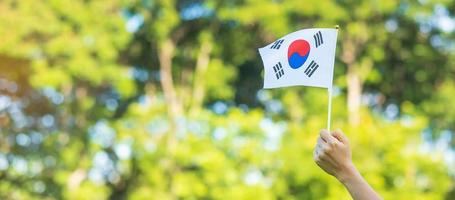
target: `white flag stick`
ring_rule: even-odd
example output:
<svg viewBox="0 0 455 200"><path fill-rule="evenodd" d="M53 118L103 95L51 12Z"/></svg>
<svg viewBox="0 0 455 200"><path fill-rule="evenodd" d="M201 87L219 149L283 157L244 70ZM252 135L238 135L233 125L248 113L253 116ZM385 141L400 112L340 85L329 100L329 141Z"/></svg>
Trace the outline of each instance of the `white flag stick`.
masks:
<svg viewBox="0 0 455 200"><path fill-rule="evenodd" d="M332 89L330 88L328 88L328 109L327 124L327 130L330 131L331 125L331 115L332 99Z"/></svg>
<svg viewBox="0 0 455 200"><path fill-rule="evenodd" d="M331 125L331 118L332 102L332 92L333 82L328 89L328 107L327 124L327 131L331 132L330 131ZM338 25L335 26L337 32L338 34L339 27ZM333 74L332 76L332 82L333 80ZM333 71L332 74L334 73Z"/></svg>

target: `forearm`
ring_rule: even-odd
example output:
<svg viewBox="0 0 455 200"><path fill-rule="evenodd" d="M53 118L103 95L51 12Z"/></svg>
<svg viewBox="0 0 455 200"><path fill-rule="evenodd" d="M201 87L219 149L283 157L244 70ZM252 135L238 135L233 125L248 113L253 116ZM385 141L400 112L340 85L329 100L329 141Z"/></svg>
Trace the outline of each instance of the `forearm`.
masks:
<svg viewBox="0 0 455 200"><path fill-rule="evenodd" d="M382 200L382 199L371 187L364 179L357 170L354 166L349 167L349 168L344 176L339 178L340 182L345 186L351 195L353 199L354 200Z"/></svg>

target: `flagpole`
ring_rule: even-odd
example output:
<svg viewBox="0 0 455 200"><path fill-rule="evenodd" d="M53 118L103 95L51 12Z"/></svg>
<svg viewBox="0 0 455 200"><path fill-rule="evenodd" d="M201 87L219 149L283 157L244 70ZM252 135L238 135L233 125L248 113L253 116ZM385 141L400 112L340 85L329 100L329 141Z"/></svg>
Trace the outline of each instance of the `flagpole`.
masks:
<svg viewBox="0 0 455 200"><path fill-rule="evenodd" d="M327 124L327 130L330 131L331 125L331 115L332 99L332 88L328 88L328 109Z"/></svg>
<svg viewBox="0 0 455 200"><path fill-rule="evenodd" d="M327 130L330 131L331 125L331 118L332 102L332 91L333 93L332 89L333 83L332 84L328 90L328 107L327 124ZM339 27L337 24L335 27L338 33ZM332 82L333 80L333 74L332 76ZM332 73L334 73L333 71Z"/></svg>

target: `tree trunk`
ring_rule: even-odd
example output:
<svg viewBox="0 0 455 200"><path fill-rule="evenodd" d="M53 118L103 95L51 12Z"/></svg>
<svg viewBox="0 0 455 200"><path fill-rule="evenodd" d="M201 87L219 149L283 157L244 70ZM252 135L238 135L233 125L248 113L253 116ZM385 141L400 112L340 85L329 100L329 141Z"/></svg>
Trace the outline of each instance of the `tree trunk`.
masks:
<svg viewBox="0 0 455 200"><path fill-rule="evenodd" d="M360 110L361 102L362 86L362 82L360 77L355 71L352 66L351 64L348 68L347 78L348 96L348 104L349 124L352 125L359 125L360 123Z"/></svg>
<svg viewBox="0 0 455 200"><path fill-rule="evenodd" d="M175 143L175 134L177 127L177 123L178 117L182 116L183 112L182 106L180 102L177 97L176 91L173 83L172 72L172 60L174 53L175 45L171 39L167 39L162 43L160 44L158 53L160 66L160 81L164 94L167 105L169 118L170 116L171 129L168 136L168 144L171 148Z"/></svg>
<svg viewBox="0 0 455 200"><path fill-rule="evenodd" d="M355 61L357 57L358 50L360 45L356 44L352 39L347 39L343 44L343 51L341 60L346 63L348 67L347 72L347 90L348 94L347 98L348 114L348 120L349 124L355 126L359 125L361 120L360 115L361 98L362 90L362 81L360 76L355 68Z"/></svg>
<svg viewBox="0 0 455 200"><path fill-rule="evenodd" d="M210 41L206 41L201 44L201 48L197 58L195 74L194 75L194 82L193 93L192 97L193 97L191 108L191 115L196 115L200 110L202 106L203 101L205 94L205 89L204 84L206 72L207 71L210 59L210 54L212 50L212 45Z"/></svg>
<svg viewBox="0 0 455 200"><path fill-rule="evenodd" d="M168 188L171 196L170 199L177 199L172 175L175 174L177 169L178 169L177 165L173 159L176 149L177 143L176 133L178 129L177 119L183 114L183 109L182 105L177 96L176 90L173 82L172 71L172 59L174 55L175 43L171 39L167 39L159 45L159 49L158 54L160 66L160 81L163 91L167 105L168 115L170 119L170 129L167 135L163 138L166 145L167 151L167 155L163 161L166 165L165 170L168 175Z"/></svg>

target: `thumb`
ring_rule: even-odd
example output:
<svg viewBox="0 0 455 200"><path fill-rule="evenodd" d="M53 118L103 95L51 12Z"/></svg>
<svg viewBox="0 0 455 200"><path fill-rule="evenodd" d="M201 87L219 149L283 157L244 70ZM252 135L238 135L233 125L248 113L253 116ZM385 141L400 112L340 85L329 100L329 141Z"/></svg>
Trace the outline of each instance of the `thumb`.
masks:
<svg viewBox="0 0 455 200"><path fill-rule="evenodd" d="M332 132L331 135L338 139L339 141L343 143L347 143L348 141L348 139L343 132L339 129L336 129L338 130Z"/></svg>

